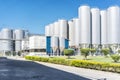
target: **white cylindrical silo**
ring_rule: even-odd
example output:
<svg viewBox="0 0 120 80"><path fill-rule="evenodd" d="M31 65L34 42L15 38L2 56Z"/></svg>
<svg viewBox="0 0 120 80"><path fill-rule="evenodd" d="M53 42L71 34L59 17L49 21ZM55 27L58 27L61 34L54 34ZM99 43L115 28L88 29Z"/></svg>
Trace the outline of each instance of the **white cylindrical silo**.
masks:
<svg viewBox="0 0 120 80"><path fill-rule="evenodd" d="M58 44L59 38L54 36L52 36L51 39L51 47L53 51L53 55L56 55L57 54L56 51L58 48Z"/></svg>
<svg viewBox="0 0 120 80"><path fill-rule="evenodd" d="M9 51L13 51L13 47L12 42L11 40L2 40L2 47L3 51L6 51L4 52Z"/></svg>
<svg viewBox="0 0 120 80"><path fill-rule="evenodd" d="M50 35L53 36L54 36L54 24L49 24L50 31Z"/></svg>
<svg viewBox="0 0 120 80"><path fill-rule="evenodd" d="M1 39L2 50L5 51L12 51L13 50L13 46L12 43L13 45L12 40L12 30L10 29L5 28L1 30L1 34L2 36L1 37L2 41Z"/></svg>
<svg viewBox="0 0 120 80"><path fill-rule="evenodd" d="M62 37L66 39L68 38L67 28L68 30L67 25L67 21L65 20L60 20L58 21L59 23L60 35L60 37Z"/></svg>
<svg viewBox="0 0 120 80"><path fill-rule="evenodd" d="M21 43L23 42L19 41L15 41L15 51L17 51L17 52L21 50L22 50L22 46Z"/></svg>
<svg viewBox="0 0 120 80"><path fill-rule="evenodd" d="M106 45L108 43L107 38L108 37L107 34L107 11L106 10L102 10L101 12L100 10L101 20L101 43L102 45Z"/></svg>
<svg viewBox="0 0 120 80"><path fill-rule="evenodd" d="M59 37L60 33L59 22L54 22L54 36Z"/></svg>
<svg viewBox="0 0 120 80"><path fill-rule="evenodd" d="M15 29L17 30L14 31L15 37L16 40L20 40L24 38L25 35L24 30Z"/></svg>
<svg viewBox="0 0 120 80"><path fill-rule="evenodd" d="M58 37L52 36L51 39L51 47L59 48L58 47Z"/></svg>
<svg viewBox="0 0 120 80"><path fill-rule="evenodd" d="M21 45L21 49L24 50L28 50L29 48L29 40L27 39L23 40L22 39Z"/></svg>
<svg viewBox="0 0 120 80"><path fill-rule="evenodd" d="M20 51L21 49L22 38L23 40L24 38L24 36L25 34L23 30L16 29L14 32L15 38L15 51Z"/></svg>
<svg viewBox="0 0 120 80"><path fill-rule="evenodd" d="M60 53L62 56L63 52L63 51L65 47L65 38L61 37L59 39L59 43Z"/></svg>
<svg viewBox="0 0 120 80"><path fill-rule="evenodd" d="M69 46L71 47L75 47L75 35L76 37L75 33L75 31L76 33L74 24L73 20L68 22L69 30Z"/></svg>
<svg viewBox="0 0 120 80"><path fill-rule="evenodd" d="M29 31L28 30L24 30L24 34L25 32L24 37L26 39L28 39L30 35L29 36Z"/></svg>
<svg viewBox="0 0 120 80"><path fill-rule="evenodd" d="M45 36L51 36L50 33L50 26L48 25L49 26L45 26Z"/></svg>
<svg viewBox="0 0 120 80"><path fill-rule="evenodd" d="M2 39L12 39L12 30L10 29L5 28L1 30L2 35Z"/></svg>
<svg viewBox="0 0 120 80"><path fill-rule="evenodd" d="M120 8L117 6L111 6L113 7L109 7L107 11L109 11L107 13L108 19L107 17L108 25L108 44L120 44L120 39L119 34L120 36L120 30L119 32L120 28Z"/></svg>
<svg viewBox="0 0 120 80"><path fill-rule="evenodd" d="M90 43L90 7L88 6L81 6L80 8L79 6L79 11L80 25L80 44L87 45L91 44Z"/></svg>
<svg viewBox="0 0 120 80"><path fill-rule="evenodd" d="M75 36L74 34L75 38L75 47L78 48L80 43L80 19L76 19L78 18L74 19L73 20L73 21L75 29Z"/></svg>
<svg viewBox="0 0 120 80"><path fill-rule="evenodd" d="M107 16L108 18L107 19L108 23L107 21L108 28L108 32L107 30L108 34L108 42L110 48L111 46L111 48L113 52L113 53L117 53L119 47L120 41L120 36L119 38L120 30L119 32L120 28L120 8L117 6L111 6L113 7L109 7L107 11Z"/></svg>
<svg viewBox="0 0 120 80"><path fill-rule="evenodd" d="M92 26L92 43L93 45L97 45L97 47L100 43L100 29L101 31L100 26L100 12L98 8L93 8L92 7L91 12Z"/></svg>

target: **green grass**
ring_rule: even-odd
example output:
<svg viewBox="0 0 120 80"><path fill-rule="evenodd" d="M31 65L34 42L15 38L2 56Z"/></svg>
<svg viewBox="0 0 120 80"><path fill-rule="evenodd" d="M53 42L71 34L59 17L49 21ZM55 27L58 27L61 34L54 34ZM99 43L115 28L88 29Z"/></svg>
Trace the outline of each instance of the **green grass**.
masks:
<svg viewBox="0 0 120 80"><path fill-rule="evenodd" d="M88 55L87 60L92 61L103 62L114 63L111 57L99 56L89 56ZM85 58L82 56L71 56L70 59L78 59L83 60ZM69 58L66 56L56 56L54 57L67 59ZM120 61L118 62L119 64L120 62Z"/></svg>
<svg viewBox="0 0 120 80"><path fill-rule="evenodd" d="M92 61L105 62L113 63L113 59L112 61L111 57L98 56L91 57L90 55L89 59Z"/></svg>

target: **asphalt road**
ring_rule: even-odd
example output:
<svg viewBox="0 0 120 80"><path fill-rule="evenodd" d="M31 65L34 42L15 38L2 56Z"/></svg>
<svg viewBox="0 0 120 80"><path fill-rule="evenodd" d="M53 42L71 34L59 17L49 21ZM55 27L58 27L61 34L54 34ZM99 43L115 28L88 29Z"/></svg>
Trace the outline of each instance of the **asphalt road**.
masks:
<svg viewBox="0 0 120 80"><path fill-rule="evenodd" d="M60 70L48 67L41 64L36 63L31 61L27 61L17 60L8 59L4 57L0 57L0 80L91 80L86 78L85 78L81 76L80 76L70 73Z"/></svg>

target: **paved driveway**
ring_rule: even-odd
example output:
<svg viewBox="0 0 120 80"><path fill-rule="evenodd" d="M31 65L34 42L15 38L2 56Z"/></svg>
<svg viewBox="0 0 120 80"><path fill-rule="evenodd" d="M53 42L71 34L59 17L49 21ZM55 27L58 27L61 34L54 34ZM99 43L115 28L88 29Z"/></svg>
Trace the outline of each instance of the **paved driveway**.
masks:
<svg viewBox="0 0 120 80"><path fill-rule="evenodd" d="M15 60L4 58L0 58L0 80L91 80L84 77L80 76L67 72L53 68L45 66L44 65L29 61Z"/></svg>

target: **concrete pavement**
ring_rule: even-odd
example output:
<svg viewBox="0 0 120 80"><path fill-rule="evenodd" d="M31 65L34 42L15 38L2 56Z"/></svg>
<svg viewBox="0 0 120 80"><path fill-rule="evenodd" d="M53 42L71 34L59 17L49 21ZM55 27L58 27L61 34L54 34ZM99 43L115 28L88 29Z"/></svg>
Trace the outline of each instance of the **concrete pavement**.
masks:
<svg viewBox="0 0 120 80"><path fill-rule="evenodd" d="M48 63L41 62L37 62L37 63L47 66L57 69L71 73L81 76L88 78L92 80L105 80L103 79L108 80L120 80L120 74L116 73L101 71L96 70L81 68L73 67L69 66L59 65Z"/></svg>
<svg viewBox="0 0 120 80"><path fill-rule="evenodd" d="M15 57L15 59L0 58L0 80L90 80L90 79L74 74L64 71L50 67L46 66L45 65L30 61L26 61L21 59L19 61L17 58L17 61Z"/></svg>
<svg viewBox="0 0 120 80"><path fill-rule="evenodd" d="M70 73L80 76L93 80L120 80L120 74L119 73L115 73L102 71L94 70L90 69L80 68L68 66L61 65L48 63L43 62L39 62L35 61L35 62L45 66L48 67L53 68L64 71ZM17 58L20 60L25 60L22 58Z"/></svg>

